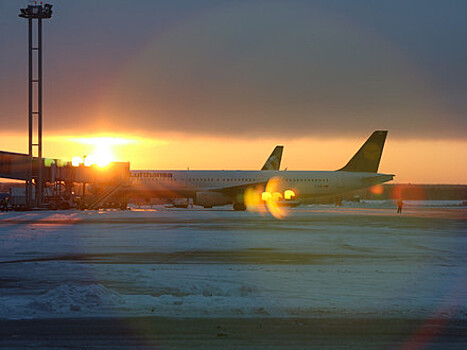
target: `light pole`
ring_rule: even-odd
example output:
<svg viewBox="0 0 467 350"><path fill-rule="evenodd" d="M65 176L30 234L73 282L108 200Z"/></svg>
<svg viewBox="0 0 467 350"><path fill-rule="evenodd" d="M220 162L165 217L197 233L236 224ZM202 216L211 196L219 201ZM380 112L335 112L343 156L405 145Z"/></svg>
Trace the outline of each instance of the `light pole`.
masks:
<svg viewBox="0 0 467 350"><path fill-rule="evenodd" d="M29 102L28 135L30 164L31 164L26 182L26 203L29 208L33 207L32 194L32 181L34 177L36 187L35 206L39 207L42 203L43 187L43 169L42 146L42 19L47 19L52 17L52 5L36 1L25 8L20 9L20 17L28 19L29 37ZM37 40L35 43L33 32L33 20L37 20ZM35 147L37 150L37 169L34 169L33 162ZM34 65L38 71L34 72ZM33 54L36 50L36 55ZM33 122L36 118L36 123Z"/></svg>

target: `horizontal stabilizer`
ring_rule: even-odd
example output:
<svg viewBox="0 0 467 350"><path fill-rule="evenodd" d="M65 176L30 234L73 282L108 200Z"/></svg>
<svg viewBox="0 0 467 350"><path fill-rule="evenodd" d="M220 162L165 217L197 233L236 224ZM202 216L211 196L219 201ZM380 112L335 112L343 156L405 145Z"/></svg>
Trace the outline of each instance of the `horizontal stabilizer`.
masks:
<svg viewBox="0 0 467 350"><path fill-rule="evenodd" d="M379 130L373 133L354 156L350 160L344 167L337 171L358 172L362 172L377 173L385 141L387 135L387 131Z"/></svg>

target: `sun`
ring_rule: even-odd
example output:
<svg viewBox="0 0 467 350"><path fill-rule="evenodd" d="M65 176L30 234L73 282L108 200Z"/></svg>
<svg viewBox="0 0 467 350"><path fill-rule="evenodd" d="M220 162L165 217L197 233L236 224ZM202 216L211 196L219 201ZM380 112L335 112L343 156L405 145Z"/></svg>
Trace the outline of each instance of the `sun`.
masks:
<svg viewBox="0 0 467 350"><path fill-rule="evenodd" d="M94 153L86 157L84 161L85 166L89 166L95 164L101 167L105 167L110 163L114 161L114 157L110 148L110 145L104 141L95 144L95 148Z"/></svg>
<svg viewBox="0 0 467 350"><path fill-rule="evenodd" d="M77 142L82 144L93 145L94 147L90 154L82 157L73 157L72 162L73 165L76 166L84 163L85 167L86 166L96 165L100 167L104 167L116 160L112 151L112 146L131 143L133 141L127 139L112 137L90 137L88 138L83 138L73 139L73 141Z"/></svg>

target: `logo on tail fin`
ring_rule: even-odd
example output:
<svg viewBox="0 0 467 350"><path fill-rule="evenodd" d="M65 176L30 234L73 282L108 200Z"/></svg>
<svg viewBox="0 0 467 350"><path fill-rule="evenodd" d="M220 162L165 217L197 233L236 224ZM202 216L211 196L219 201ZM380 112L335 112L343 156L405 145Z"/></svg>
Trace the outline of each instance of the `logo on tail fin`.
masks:
<svg viewBox="0 0 467 350"><path fill-rule="evenodd" d="M379 130L374 132L367 140L359 150L344 167L337 171L360 172L364 172L377 173L387 133L387 131L383 130Z"/></svg>
<svg viewBox="0 0 467 350"><path fill-rule="evenodd" d="M280 165L283 151L283 145L279 145L275 147L275 148L261 169L262 170L274 170L278 171L280 169Z"/></svg>

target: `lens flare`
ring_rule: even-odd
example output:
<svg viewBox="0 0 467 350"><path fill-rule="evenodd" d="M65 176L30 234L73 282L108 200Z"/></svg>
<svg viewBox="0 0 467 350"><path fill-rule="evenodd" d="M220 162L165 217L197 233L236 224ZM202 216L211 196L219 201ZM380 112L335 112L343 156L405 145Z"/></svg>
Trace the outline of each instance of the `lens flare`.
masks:
<svg viewBox="0 0 467 350"><path fill-rule="evenodd" d="M289 211L287 207L283 205L283 196L281 192L281 177L272 177L268 182L266 186L266 192L267 192L273 195L265 201L269 213L279 220L283 219L289 215Z"/></svg>
<svg viewBox="0 0 467 350"><path fill-rule="evenodd" d="M375 195L382 195L384 192L384 187L380 184L373 186L370 188L370 192Z"/></svg>
<svg viewBox="0 0 467 350"><path fill-rule="evenodd" d="M252 210L256 211L262 215L267 215L267 209L265 203L263 199L263 195L265 194L263 186L259 185L260 186L252 186L247 189L244 194L244 202L248 209L248 210L252 211Z"/></svg>
<svg viewBox="0 0 467 350"><path fill-rule="evenodd" d="M295 192L292 190L287 190L285 191L284 192L284 199L287 200L294 200L296 195L295 196Z"/></svg>
<svg viewBox="0 0 467 350"><path fill-rule="evenodd" d="M390 194L390 198L395 201L402 200L404 201L409 200L414 200L421 201L429 199L429 198L425 192L424 187L419 185L405 184L398 184L393 186L392 190ZM417 206L413 201L409 206Z"/></svg>
<svg viewBox="0 0 467 350"><path fill-rule="evenodd" d="M269 213L277 219L283 219L290 214L289 207L290 202L296 198L296 192L290 189L283 191L284 184L281 177L274 177L269 179L265 187L263 185L253 186L247 189L244 194L244 201L248 209L254 211L258 212L262 215Z"/></svg>

